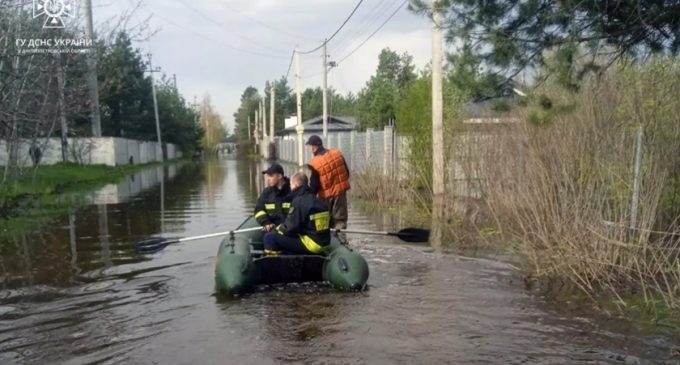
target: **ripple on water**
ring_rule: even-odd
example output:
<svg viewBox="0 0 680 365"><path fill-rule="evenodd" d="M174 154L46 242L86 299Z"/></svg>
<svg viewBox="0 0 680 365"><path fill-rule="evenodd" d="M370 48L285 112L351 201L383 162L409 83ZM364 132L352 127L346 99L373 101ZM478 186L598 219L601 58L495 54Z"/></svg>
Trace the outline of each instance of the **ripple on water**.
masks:
<svg viewBox="0 0 680 365"><path fill-rule="evenodd" d="M386 238L350 236L352 247L367 258L370 268L369 290L359 293L338 293L324 283L263 286L241 297L214 296L214 257L218 240L175 246L155 255L141 256L133 252L131 243L147 235L184 236L231 229L252 211L254 196L263 186L251 178L260 176L261 167L229 160L195 166L165 184L162 214L160 187L152 188L132 199L109 206L89 206L75 214L75 228L65 218L37 240L28 240L25 249L10 259L3 256L3 265L20 285L0 291L0 363L95 363L278 363L282 362L355 363L633 363L667 358L672 340L647 340L635 333L607 332L598 321L551 314L521 288L511 266L494 259L466 258ZM351 208L350 225L355 228L390 230L389 218L380 222Z"/></svg>

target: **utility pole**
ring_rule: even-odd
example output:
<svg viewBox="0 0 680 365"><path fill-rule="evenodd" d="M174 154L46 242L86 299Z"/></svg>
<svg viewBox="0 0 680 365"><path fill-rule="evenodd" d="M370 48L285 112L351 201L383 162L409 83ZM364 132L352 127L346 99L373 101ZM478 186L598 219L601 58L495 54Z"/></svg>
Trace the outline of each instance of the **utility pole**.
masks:
<svg viewBox="0 0 680 365"><path fill-rule="evenodd" d="M94 41L93 18L91 0L85 0L86 28L86 35L88 40L92 42L92 47L87 55L88 77L88 88L90 100L91 117L91 123L92 135L95 137L101 137L102 133L101 128L101 121L100 112L97 73L97 60L96 47Z"/></svg>
<svg viewBox="0 0 680 365"><path fill-rule="evenodd" d="M256 156L259 152L259 110L255 109L255 115L254 122L255 120L254 127L254 131L255 151Z"/></svg>
<svg viewBox="0 0 680 365"><path fill-rule="evenodd" d="M263 98L260 102L260 111L262 126L263 136L263 140L267 140L268 136L266 120L266 113L264 104L265 102L265 96L263 96Z"/></svg>
<svg viewBox="0 0 680 365"><path fill-rule="evenodd" d="M326 142L328 131L328 115L327 92L327 75L328 71L327 64L327 40L324 40L323 46L322 59L323 77L322 90L323 112L323 123L322 121L323 129L323 138L324 142Z"/></svg>
<svg viewBox="0 0 680 365"><path fill-rule="evenodd" d="M433 186L433 193L436 198L443 198L444 194L444 181L445 177L444 162L443 120L442 70L443 56L442 52L443 42L441 27L441 15L440 10L436 8L436 1L433 10L432 52L432 112L433 154L433 174L432 178Z"/></svg>
<svg viewBox="0 0 680 365"><path fill-rule="evenodd" d="M149 70L151 79L152 89L152 93L154 105L154 110L156 127L157 141L158 144L157 149L160 149L161 153L161 160L163 160L162 145L160 126L159 117L157 98L154 78L153 73L161 71L158 69L154 69L152 63L152 57L151 53L146 54L148 58Z"/></svg>
<svg viewBox="0 0 680 365"><path fill-rule="evenodd" d="M273 140L275 133L275 82L273 82L270 86L270 135L272 139Z"/></svg>
<svg viewBox="0 0 680 365"><path fill-rule="evenodd" d="M303 140L304 128L302 124L302 103L301 96L300 73L300 61L299 54L296 47L295 54L295 79L296 81L295 86L296 90L297 118L297 124L296 129L298 137L298 164L301 169L304 164L304 147Z"/></svg>
<svg viewBox="0 0 680 365"><path fill-rule="evenodd" d="M176 74L173 74L173 86L176 92L177 92L177 79Z"/></svg>
<svg viewBox="0 0 680 365"><path fill-rule="evenodd" d="M252 138L251 133L251 119L249 114L248 119L247 129L248 133L248 142L250 142Z"/></svg>
<svg viewBox="0 0 680 365"><path fill-rule="evenodd" d="M266 93L263 93L263 97L260 101L260 112L262 127L263 141L261 151L261 153L264 158L268 158L268 140L266 119L266 113L264 104L265 104Z"/></svg>

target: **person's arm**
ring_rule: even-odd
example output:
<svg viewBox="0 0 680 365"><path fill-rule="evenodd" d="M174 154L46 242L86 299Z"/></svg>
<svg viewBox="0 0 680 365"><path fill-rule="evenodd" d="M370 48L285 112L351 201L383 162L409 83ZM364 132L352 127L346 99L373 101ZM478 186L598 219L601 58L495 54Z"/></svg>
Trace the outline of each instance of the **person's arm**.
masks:
<svg viewBox="0 0 680 365"><path fill-rule="evenodd" d="M344 156L343 154L342 158L345 168L347 172L348 177L348 179L350 175L350 171L349 169L346 161L344 157Z"/></svg>
<svg viewBox="0 0 680 365"><path fill-rule="evenodd" d="M291 207L285 221L276 228L277 232L282 235L288 235L299 232L300 228L304 221L304 217L305 213L299 206L297 199L296 199L291 203Z"/></svg>
<svg viewBox="0 0 680 365"><path fill-rule="evenodd" d="M268 225L272 223L270 220L265 208L265 204L263 196L264 196L264 190L258 199L258 200L255 206L254 212L254 216L257 221L260 225L264 226Z"/></svg>
<svg viewBox="0 0 680 365"><path fill-rule="evenodd" d="M319 175L317 171L310 166L309 166L311 173L310 179L309 182L309 191L316 195L319 191L321 187Z"/></svg>

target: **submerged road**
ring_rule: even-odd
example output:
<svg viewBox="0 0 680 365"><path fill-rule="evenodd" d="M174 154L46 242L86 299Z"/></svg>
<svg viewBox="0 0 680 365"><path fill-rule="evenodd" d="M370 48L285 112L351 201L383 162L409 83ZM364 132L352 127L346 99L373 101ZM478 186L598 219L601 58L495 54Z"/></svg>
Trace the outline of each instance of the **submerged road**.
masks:
<svg viewBox="0 0 680 365"><path fill-rule="evenodd" d="M524 290L520 279L508 264L490 259L471 260L438 252L425 246L408 246L388 238L353 238L350 244L367 258L372 273L366 293L339 293L321 284L266 287L239 298L221 298L214 295L213 269L219 240L206 240L171 246L155 255L141 256L134 253L130 243L149 234L184 236L232 229L251 213L261 182L261 166L237 160L221 160L199 164L187 164L140 174L90 196L92 204L56 220L53 226L18 235L0 246L0 363L55 363L262 364L287 362L392 364L397 363L501 363L563 364L596 363L672 363L673 344L667 339L637 334L634 330L582 316L565 315ZM368 217L351 208L350 227L376 229L392 229L390 219Z"/></svg>

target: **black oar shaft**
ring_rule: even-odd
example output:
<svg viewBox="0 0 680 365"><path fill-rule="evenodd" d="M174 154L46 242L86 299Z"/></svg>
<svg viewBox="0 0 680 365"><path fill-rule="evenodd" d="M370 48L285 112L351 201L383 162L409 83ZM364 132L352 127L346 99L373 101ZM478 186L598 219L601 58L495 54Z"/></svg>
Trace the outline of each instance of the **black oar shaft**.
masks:
<svg viewBox="0 0 680 365"><path fill-rule="evenodd" d="M427 242L429 239L429 231L424 229L412 228L401 229L399 232L376 231L360 230L335 230L335 231L344 233L357 234L380 235L385 236L394 236L404 241L411 242Z"/></svg>
<svg viewBox="0 0 680 365"><path fill-rule="evenodd" d="M382 231L376 231L356 230L351 230L337 229L339 230L335 230L335 231L343 233L359 234L380 235L390 235L394 234L392 232Z"/></svg>

